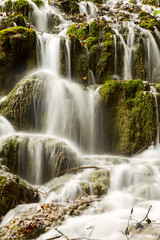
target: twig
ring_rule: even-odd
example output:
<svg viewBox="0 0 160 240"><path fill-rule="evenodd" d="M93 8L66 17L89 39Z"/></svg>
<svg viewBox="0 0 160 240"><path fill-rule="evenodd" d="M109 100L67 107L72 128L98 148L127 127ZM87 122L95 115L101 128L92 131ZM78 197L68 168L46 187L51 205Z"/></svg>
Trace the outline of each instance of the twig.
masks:
<svg viewBox="0 0 160 240"><path fill-rule="evenodd" d="M140 224L147 219L148 220L149 220L148 217L148 215L152 207L152 205L150 205L150 206L145 217L139 222Z"/></svg>
<svg viewBox="0 0 160 240"><path fill-rule="evenodd" d="M72 240L70 239L60 231L56 228L54 229L68 240Z"/></svg>
<svg viewBox="0 0 160 240"><path fill-rule="evenodd" d="M46 240L53 240L61 237L63 235L59 235L51 238L47 238Z"/></svg>
<svg viewBox="0 0 160 240"><path fill-rule="evenodd" d="M145 146L136 153L131 156L134 157L140 153L144 150L148 148L148 147L152 145L151 143Z"/></svg>
<svg viewBox="0 0 160 240"><path fill-rule="evenodd" d="M75 205L73 205L72 204L71 209L69 213L70 214L79 207L85 204L89 204L96 201L100 201L100 199L95 199L97 200L93 200L83 201Z"/></svg>
<svg viewBox="0 0 160 240"><path fill-rule="evenodd" d="M93 168L98 169L102 169L102 167L96 166L81 166L77 167L69 169L64 170L59 172L59 174L64 173L70 171L75 171L81 169L88 169Z"/></svg>

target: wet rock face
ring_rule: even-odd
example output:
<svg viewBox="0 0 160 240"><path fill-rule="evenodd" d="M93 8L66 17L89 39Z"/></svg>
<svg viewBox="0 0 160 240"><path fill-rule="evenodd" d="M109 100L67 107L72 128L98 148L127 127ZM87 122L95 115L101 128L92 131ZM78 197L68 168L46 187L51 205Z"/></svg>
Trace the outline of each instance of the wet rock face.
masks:
<svg viewBox="0 0 160 240"><path fill-rule="evenodd" d="M82 182L81 185L82 189L84 192L84 193L88 195L92 194L94 195L101 196L107 193L110 185L110 172L106 170L98 170L96 171L90 173L90 174L87 182Z"/></svg>
<svg viewBox="0 0 160 240"><path fill-rule="evenodd" d="M36 52L35 48L36 40L36 36L34 30L25 28L23 27L12 27L14 28L1 30L0 33L0 85L1 91L7 92L12 89L15 84L22 76L27 70L31 69L36 66Z"/></svg>
<svg viewBox="0 0 160 240"><path fill-rule="evenodd" d="M3 115L14 125L16 129L21 130L43 130L43 122L45 117L45 113L44 108L45 108L45 104L42 100L46 91L46 87L45 74L41 73L43 74L36 74L26 78L22 79L10 93L5 100L1 103L0 107L0 111L2 115ZM36 111L39 114L36 118ZM37 117L38 117L38 121L37 122Z"/></svg>
<svg viewBox="0 0 160 240"><path fill-rule="evenodd" d="M28 185L18 177L10 173L6 173L6 172L0 170L0 207L1 205L0 212L0 217L4 216L9 210L15 207L19 204L22 203L26 203L37 202L39 199L37 192L30 186Z"/></svg>
<svg viewBox="0 0 160 240"><path fill-rule="evenodd" d="M71 45L72 75L75 78L80 82L85 84L91 84L89 78L89 69L93 72L97 83L101 83L106 80L111 79L114 71L114 44L113 33L111 29L108 25L106 26L104 21L100 22L98 21L94 21L90 24L84 22L81 24L77 24L73 25L68 29L67 33L70 37L71 41ZM77 65L73 64L76 58Z"/></svg>
<svg viewBox="0 0 160 240"><path fill-rule="evenodd" d="M125 154L129 155L137 152L147 146L156 141L156 122L155 101L153 95L149 91L149 84L143 84L141 80L128 80L130 81L122 82L110 81L105 83L100 90L100 93L103 99L105 105L104 108L104 121L105 123L104 130L106 138L106 146L109 146L110 152L118 154Z"/></svg>
<svg viewBox="0 0 160 240"><path fill-rule="evenodd" d="M78 156L74 150L65 143L54 139L41 136L30 136L24 135L20 136L12 135L13 136L1 138L0 158L1 157L0 163L8 167L11 172L18 174L25 179L33 184L43 184L55 177L62 175L66 173L68 169L78 166L79 162Z"/></svg>

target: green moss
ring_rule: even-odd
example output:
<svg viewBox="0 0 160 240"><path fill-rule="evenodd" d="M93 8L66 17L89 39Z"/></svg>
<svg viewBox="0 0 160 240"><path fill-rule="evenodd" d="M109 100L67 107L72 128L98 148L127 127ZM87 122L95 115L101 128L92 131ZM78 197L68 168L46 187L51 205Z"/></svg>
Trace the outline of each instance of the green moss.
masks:
<svg viewBox="0 0 160 240"><path fill-rule="evenodd" d="M113 153L124 154L130 154L138 152L139 150L155 141L156 137L156 127L155 116L154 99L152 95L148 92L144 91L144 87L141 80L128 80L130 81L123 82L109 81L104 84L100 90L101 95L106 106L106 109L109 115L109 119L113 119L109 121L109 125L106 129L106 134L110 134L111 146L111 150Z"/></svg>
<svg viewBox="0 0 160 240"><path fill-rule="evenodd" d="M15 176L16 175L8 174L6 176L1 175L0 178L0 207L1 205L0 212L0 217L6 214L9 210L13 208L19 204L23 202L28 203L38 201L38 197L37 193L36 192L34 193L33 189L25 184L20 178ZM35 199L36 194L37 196Z"/></svg>
<svg viewBox="0 0 160 240"><path fill-rule="evenodd" d="M80 55L79 61L78 64L78 69L79 75L81 79L85 79L85 81L87 76L88 70L88 66L87 59L85 55Z"/></svg>
<svg viewBox="0 0 160 240"><path fill-rule="evenodd" d="M89 28L87 23L85 22L83 22L81 26L78 30L77 35L80 40L86 39L89 33Z"/></svg>
<svg viewBox="0 0 160 240"><path fill-rule="evenodd" d="M78 30L77 29L77 24L74 24L70 26L67 31L67 35L71 37L72 35L76 35Z"/></svg>
<svg viewBox="0 0 160 240"><path fill-rule="evenodd" d="M158 27L156 28L160 29L160 25L159 21L150 14L147 12L144 11L140 12L139 16L140 18L140 22L141 20L140 25L141 27L152 31L154 30L154 27Z"/></svg>
<svg viewBox="0 0 160 240"><path fill-rule="evenodd" d="M17 184L11 179L9 180L3 176L1 176L0 179L0 211L0 217L4 215L11 209L17 205L18 201L18 191Z"/></svg>
<svg viewBox="0 0 160 240"><path fill-rule="evenodd" d="M110 172L108 171L102 170L104 171L99 170L101 171L96 170L98 171L91 172L89 176L88 182L82 182L81 185L83 192L88 195L92 194L96 195L101 196L107 193L110 183Z"/></svg>
<svg viewBox="0 0 160 240"><path fill-rule="evenodd" d="M12 9L12 0L9 0L5 2L4 9L6 12L10 12Z"/></svg>
<svg viewBox="0 0 160 240"><path fill-rule="evenodd" d="M143 0L142 4L145 4L153 6L157 6L158 4L157 5L157 0Z"/></svg>
<svg viewBox="0 0 160 240"><path fill-rule="evenodd" d="M16 34L18 33L23 34L24 37L33 37L34 39L35 35L35 31L32 29L30 29L20 26L16 27L12 27L11 29L4 29L0 31L0 38L3 37L7 37L11 35Z"/></svg>
<svg viewBox="0 0 160 240"><path fill-rule="evenodd" d="M18 173L18 147L19 145L16 137L12 137L8 138L2 145L1 143L0 156L2 158L2 162L1 163L7 166L11 171L11 172Z"/></svg>
<svg viewBox="0 0 160 240"><path fill-rule="evenodd" d="M0 109L1 114L5 116L15 127L15 128L22 129L27 129L32 131L35 127L35 121L33 113L34 108L38 102L40 95L43 99L43 95L45 91L45 81L41 80L39 75L34 75L28 78L25 78L17 84L15 88L10 92L4 102L1 104ZM37 126L37 127L41 129L41 126ZM21 94L18 93L21 92ZM34 99L33 97L34 94Z"/></svg>
<svg viewBox="0 0 160 240"><path fill-rule="evenodd" d="M33 2L39 7L45 6L44 5L44 4L42 0L32 0L32 2Z"/></svg>
<svg viewBox="0 0 160 240"><path fill-rule="evenodd" d="M28 12L30 8L30 6L27 0L16 0L13 5L13 9L15 12L19 12L25 14L23 15L28 15Z"/></svg>
<svg viewBox="0 0 160 240"><path fill-rule="evenodd" d="M86 43L88 48L90 49L92 45L93 46L96 42L97 43L98 40L97 37L88 37L85 41Z"/></svg>
<svg viewBox="0 0 160 240"><path fill-rule="evenodd" d="M65 0L67 1L56 0L54 3L54 5L58 7L59 9L60 7L60 10L67 14L74 14L79 12L79 7L76 0ZM51 2L50 3L51 5Z"/></svg>
<svg viewBox="0 0 160 240"><path fill-rule="evenodd" d="M140 38L139 43L136 47L134 61L134 78L138 78L144 80L145 80L145 62L144 55L143 40L141 39Z"/></svg>
<svg viewBox="0 0 160 240"><path fill-rule="evenodd" d="M100 24L98 22L94 21L90 24L90 36L94 37L98 37L99 36L100 28Z"/></svg>

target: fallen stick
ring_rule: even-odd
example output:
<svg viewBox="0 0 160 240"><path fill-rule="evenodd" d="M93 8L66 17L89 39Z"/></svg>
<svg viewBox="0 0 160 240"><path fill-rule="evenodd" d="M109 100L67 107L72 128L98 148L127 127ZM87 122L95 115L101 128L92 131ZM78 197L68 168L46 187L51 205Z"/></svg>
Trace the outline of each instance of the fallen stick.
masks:
<svg viewBox="0 0 160 240"><path fill-rule="evenodd" d="M69 238L56 228L55 229L56 231L62 235L60 236L64 236L67 240L71 240Z"/></svg>
<svg viewBox="0 0 160 240"><path fill-rule="evenodd" d="M69 169L64 170L59 172L59 174L64 173L70 171L75 171L81 169L88 169L92 168L97 169L104 169L102 167L96 166L81 166L77 167Z"/></svg>

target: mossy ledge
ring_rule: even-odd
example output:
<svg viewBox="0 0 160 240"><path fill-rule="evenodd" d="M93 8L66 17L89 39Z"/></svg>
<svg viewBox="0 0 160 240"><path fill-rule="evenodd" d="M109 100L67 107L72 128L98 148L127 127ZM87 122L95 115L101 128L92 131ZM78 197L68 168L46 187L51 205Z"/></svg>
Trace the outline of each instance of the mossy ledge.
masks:
<svg viewBox="0 0 160 240"><path fill-rule="evenodd" d="M156 141L156 120L155 101L153 95L149 91L150 86L146 83L145 85L141 80L129 80L125 82L108 81L101 87L100 91L104 104L104 130L107 141L106 142L106 146L111 153L118 154L131 155L148 146Z"/></svg>
<svg viewBox="0 0 160 240"><path fill-rule="evenodd" d="M9 93L7 92L12 89L16 82L28 71L32 69L37 66L36 52L35 48L36 44L36 35L34 30L19 26L20 27L14 27L9 29L5 29L0 31L0 86L1 92Z"/></svg>
<svg viewBox="0 0 160 240"><path fill-rule="evenodd" d="M71 40L71 54L72 76L80 82L86 84L91 84L89 77L89 69L91 69L94 74L97 83L103 83L107 80L112 79L112 75L114 74L114 50L115 52L114 43L114 39L112 29L102 21L93 20L90 24L84 22L81 24L74 24L68 28L67 33ZM89 49L87 54L86 47ZM77 62L76 66L75 66L74 62Z"/></svg>
<svg viewBox="0 0 160 240"><path fill-rule="evenodd" d="M15 207L19 204L24 203L38 202L39 198L38 194L36 190L33 190L33 188L27 184L21 179L17 176L10 173L7 173L0 170L0 214L0 218L6 214L9 210Z"/></svg>
<svg viewBox="0 0 160 240"><path fill-rule="evenodd" d="M10 121L17 130L26 130L30 131L39 130L43 128L42 123L43 125L44 117L44 109L41 103L41 99L45 98L44 97L46 87L45 74L41 73L26 77L19 82L13 90L9 93L7 97L0 105L0 113ZM39 117L38 126L36 123L35 114L34 114L37 108L42 110L40 111L39 112Z"/></svg>

